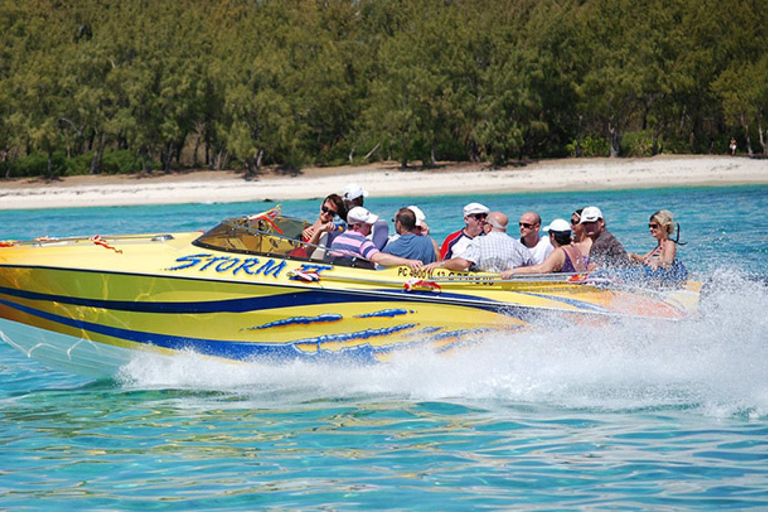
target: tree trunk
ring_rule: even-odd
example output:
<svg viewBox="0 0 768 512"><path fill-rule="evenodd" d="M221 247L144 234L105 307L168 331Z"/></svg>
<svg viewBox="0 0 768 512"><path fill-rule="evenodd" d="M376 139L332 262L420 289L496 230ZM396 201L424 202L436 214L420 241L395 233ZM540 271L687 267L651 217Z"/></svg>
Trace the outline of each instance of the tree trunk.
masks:
<svg viewBox="0 0 768 512"><path fill-rule="evenodd" d="M366 160L367 161L373 154L377 152L381 145L381 143L382 142L378 141L374 148L365 155L364 160Z"/></svg>
<svg viewBox="0 0 768 512"><path fill-rule="evenodd" d="M201 136L198 134L195 144L194 148L193 157L193 169L197 170L199 163L199 159L198 152L200 145L201 140Z"/></svg>
<svg viewBox="0 0 768 512"><path fill-rule="evenodd" d="M256 167L255 169L257 172L261 170L263 159L264 153L264 149L262 148L257 150L256 155L256 159L255 163Z"/></svg>
<svg viewBox="0 0 768 512"><path fill-rule="evenodd" d="M582 125L583 119L583 115L578 113L577 120L578 118L577 129L577 133L575 153L577 158L582 157L583 153L582 141L583 135Z"/></svg>
<svg viewBox="0 0 768 512"><path fill-rule="evenodd" d="M468 155L471 162L476 163L480 162L481 155L476 141L473 137L468 144Z"/></svg>
<svg viewBox="0 0 768 512"><path fill-rule="evenodd" d="M436 167L436 149L434 141L431 145L430 157L431 161L431 167Z"/></svg>
<svg viewBox="0 0 768 512"><path fill-rule="evenodd" d="M609 126L609 139L610 157L615 158L620 155L621 143L621 136L617 129L611 124Z"/></svg>
<svg viewBox="0 0 768 512"><path fill-rule="evenodd" d="M90 166L90 174L93 175L101 174L102 168L104 145L104 138L105 136L103 132L99 133L97 138L95 132L91 145L93 149L93 155Z"/></svg>
<svg viewBox="0 0 768 512"><path fill-rule="evenodd" d="M215 153L214 157L211 161L213 170L221 170L225 168L227 164L228 157L228 153L226 149L222 148L222 149Z"/></svg>
<svg viewBox="0 0 768 512"><path fill-rule="evenodd" d="M49 149L48 154L47 168L46 175L46 179L48 180L52 180L53 178L53 151Z"/></svg>
<svg viewBox="0 0 768 512"><path fill-rule="evenodd" d="M149 174L150 168L149 170L148 162L149 158L148 151L146 147L142 147L139 152L141 160L142 172L144 174Z"/></svg>
<svg viewBox="0 0 768 512"><path fill-rule="evenodd" d="M10 160L8 166L6 170L5 178L7 179L11 177L12 172L18 151L14 148L11 153ZM7 157L7 153L4 157L4 162Z"/></svg>
<svg viewBox="0 0 768 512"><path fill-rule="evenodd" d="M252 179L253 175L253 169L252 171L253 166L251 157L246 157L244 160L244 168L245 172L244 179L248 180Z"/></svg>
<svg viewBox="0 0 768 512"><path fill-rule="evenodd" d="M169 174L171 170L171 163L173 156L173 142L166 142L164 149L162 153L164 173Z"/></svg>
<svg viewBox="0 0 768 512"><path fill-rule="evenodd" d="M751 144L751 140L749 128L749 124L745 120L743 115L742 117L742 125L744 129L746 139L748 154L751 158L753 155L753 150Z"/></svg>
<svg viewBox="0 0 768 512"><path fill-rule="evenodd" d="M244 163L245 169L245 179L248 180L255 178L258 174L261 168L264 153L264 149L256 149L254 153L253 157L249 157L245 159Z"/></svg>
<svg viewBox="0 0 768 512"><path fill-rule="evenodd" d="M652 145L652 156L658 155L661 151L660 147L660 143L659 143L663 129L663 125L659 122L654 130L653 140Z"/></svg>

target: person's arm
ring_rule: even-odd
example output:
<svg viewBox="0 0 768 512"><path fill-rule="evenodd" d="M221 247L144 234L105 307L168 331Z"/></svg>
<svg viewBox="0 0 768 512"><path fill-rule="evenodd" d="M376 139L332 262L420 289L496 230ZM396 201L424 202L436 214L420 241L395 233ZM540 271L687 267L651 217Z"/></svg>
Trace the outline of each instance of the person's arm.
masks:
<svg viewBox="0 0 768 512"><path fill-rule="evenodd" d="M322 224L318 221L312 226L305 229L302 234L303 241L305 242L304 248L308 256L311 255L317 247L323 233L332 231L335 229L335 225L331 222Z"/></svg>
<svg viewBox="0 0 768 512"><path fill-rule="evenodd" d="M444 268L448 270L457 271L462 271L466 270L471 266L472 262L460 257L455 257L448 260L438 262L434 262L429 264L424 267L424 269L429 275L437 268Z"/></svg>
<svg viewBox="0 0 768 512"><path fill-rule="evenodd" d="M308 236L307 243L313 245L311 246L316 246L319 240L323 233L332 231L336 228L333 222L329 222L310 227L305 230L305 236L310 229L311 231L311 236Z"/></svg>
<svg viewBox="0 0 768 512"><path fill-rule="evenodd" d="M419 260L412 259L408 259L379 251L374 254L370 257L370 261L376 264L384 266L390 266L403 265L408 266L411 270L415 272L419 270L423 267L423 263Z"/></svg>
<svg viewBox="0 0 768 512"><path fill-rule="evenodd" d="M501 275L502 279L507 279L513 275L524 274L551 273L561 270L565 261L565 256L564 251L559 248L553 251L542 263L538 265L517 267L512 269L505 270Z"/></svg>

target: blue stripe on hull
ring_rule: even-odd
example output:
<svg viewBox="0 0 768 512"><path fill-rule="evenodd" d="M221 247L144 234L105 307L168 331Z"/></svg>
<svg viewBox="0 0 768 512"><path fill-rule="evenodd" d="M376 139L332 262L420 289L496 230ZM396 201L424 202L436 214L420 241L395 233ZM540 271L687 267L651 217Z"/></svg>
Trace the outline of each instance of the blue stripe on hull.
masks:
<svg viewBox="0 0 768 512"><path fill-rule="evenodd" d="M292 293L276 294L260 297L211 301L183 302L153 302L121 301L81 298L0 287L0 294L31 300L51 302L108 310L148 313L175 314L224 313L239 313L253 311L305 306L389 301L445 304L453 299L462 301L459 305L483 310L507 313L508 307L491 300L454 294L428 295L421 295L403 291L381 290L360 291L354 292L323 289L297 291Z"/></svg>
<svg viewBox="0 0 768 512"><path fill-rule="evenodd" d="M192 350L201 354L239 360L262 359L267 358L271 360L292 360L304 357L315 359L331 356L335 359L346 356L357 361L375 362L375 350L367 344L342 349L338 352L307 353L296 348L295 342L283 343L259 343L217 340L164 335L156 333L144 332L106 326L65 317L27 307L0 299L1 304L34 316L70 327L127 341L174 350ZM395 328L391 330L383 330L378 334L367 331L337 335L340 339L349 340L388 336L399 330ZM323 342L333 341L333 336L328 336ZM411 328L410 324L403 328Z"/></svg>

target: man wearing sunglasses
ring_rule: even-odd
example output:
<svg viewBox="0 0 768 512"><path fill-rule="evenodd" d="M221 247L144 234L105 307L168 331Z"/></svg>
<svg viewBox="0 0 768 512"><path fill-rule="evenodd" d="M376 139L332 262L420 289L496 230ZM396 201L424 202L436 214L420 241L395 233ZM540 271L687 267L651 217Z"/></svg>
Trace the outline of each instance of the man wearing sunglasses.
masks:
<svg viewBox="0 0 768 512"><path fill-rule="evenodd" d="M540 215L534 212L526 212L519 219L520 241L528 250L534 265L538 265L542 263L553 250L549 237L540 237L541 219Z"/></svg>
<svg viewBox="0 0 768 512"><path fill-rule="evenodd" d="M489 208L482 204L473 202L466 205L463 209L465 228L448 235L441 246L440 257L443 261L461 255L466 249L472 240L476 237L484 234L485 222L489 212Z"/></svg>

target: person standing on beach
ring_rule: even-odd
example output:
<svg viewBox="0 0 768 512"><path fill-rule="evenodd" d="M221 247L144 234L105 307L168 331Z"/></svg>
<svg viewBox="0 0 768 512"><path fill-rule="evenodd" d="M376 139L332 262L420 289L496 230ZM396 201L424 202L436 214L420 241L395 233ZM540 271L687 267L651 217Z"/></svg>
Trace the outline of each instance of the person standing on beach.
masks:
<svg viewBox="0 0 768 512"><path fill-rule="evenodd" d="M731 152L731 156L735 156L737 145L735 138L731 138L729 147Z"/></svg>
<svg viewBox="0 0 768 512"><path fill-rule="evenodd" d="M489 208L477 202L473 202L464 206L463 211L465 228L448 235L441 246L440 255L441 260L446 260L461 255L474 238L484 234L485 222L489 212Z"/></svg>

